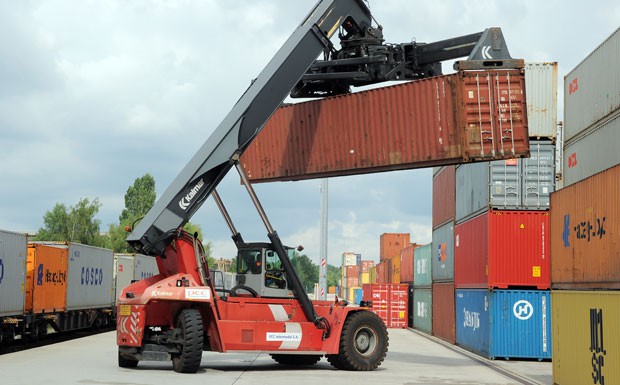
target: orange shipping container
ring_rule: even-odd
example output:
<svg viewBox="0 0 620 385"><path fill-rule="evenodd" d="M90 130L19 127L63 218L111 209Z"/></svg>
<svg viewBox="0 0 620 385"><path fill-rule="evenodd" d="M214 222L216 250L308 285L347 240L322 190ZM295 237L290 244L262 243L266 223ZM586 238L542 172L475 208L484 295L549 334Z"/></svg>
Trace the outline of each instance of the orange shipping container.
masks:
<svg viewBox="0 0 620 385"><path fill-rule="evenodd" d="M400 282L403 283L414 283L414 251L417 245L413 244L401 250L400 261Z"/></svg>
<svg viewBox="0 0 620 385"><path fill-rule="evenodd" d="M620 201L617 196L620 189L620 166L616 166L555 192L551 196L551 277L552 289L583 289L587 288L606 289L620 289L620 245L618 238L620 231Z"/></svg>
<svg viewBox="0 0 620 385"><path fill-rule="evenodd" d="M401 263L400 256L398 256L388 261L390 265L391 269L390 270L390 282L394 284L398 284L401 283Z"/></svg>
<svg viewBox="0 0 620 385"><path fill-rule="evenodd" d="M346 266L344 267L345 277L359 277L360 269L360 267L358 266Z"/></svg>
<svg viewBox="0 0 620 385"><path fill-rule="evenodd" d="M68 249L64 248L41 244L29 244L28 249L26 287L26 312L41 313L64 311L66 307L67 277L68 255Z"/></svg>
<svg viewBox="0 0 620 385"><path fill-rule="evenodd" d="M380 261L387 260L400 256L400 250L410 245L410 233L385 233L380 236Z"/></svg>
<svg viewBox="0 0 620 385"><path fill-rule="evenodd" d="M364 273L369 273L371 268L375 266L375 262L371 260L362 260L361 263L361 272Z"/></svg>
<svg viewBox="0 0 620 385"><path fill-rule="evenodd" d="M278 109L239 160L252 181L259 182L307 179L416 168L529 155L524 70L489 70L485 71L466 71L376 89L285 106Z"/></svg>
<svg viewBox="0 0 620 385"><path fill-rule="evenodd" d="M386 284L388 283L387 270L387 260L376 265L376 283L382 284Z"/></svg>

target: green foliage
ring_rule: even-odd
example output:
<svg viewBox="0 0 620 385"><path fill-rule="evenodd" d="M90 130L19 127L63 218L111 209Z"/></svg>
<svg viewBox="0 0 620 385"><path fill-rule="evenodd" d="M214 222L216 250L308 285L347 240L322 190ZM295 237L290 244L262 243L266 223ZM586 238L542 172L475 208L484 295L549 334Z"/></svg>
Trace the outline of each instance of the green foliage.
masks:
<svg viewBox="0 0 620 385"><path fill-rule="evenodd" d="M133 221L144 216L151 208L154 204L156 199L155 182L154 177L148 173L143 176L135 179L134 184L128 188L124 198L125 202L125 206L119 218L120 224L131 225Z"/></svg>
<svg viewBox="0 0 620 385"><path fill-rule="evenodd" d="M291 261L296 272L299 277L303 287L305 288L306 292L312 292L314 288L314 284L318 282L319 278L319 273L318 266L311 261L309 257L304 254L300 254L296 252L295 253Z"/></svg>
<svg viewBox="0 0 620 385"><path fill-rule="evenodd" d="M68 210L64 204L57 203L53 209L45 214L43 218L44 226L39 229L36 240L43 241L66 241L101 247L105 245L105 240L100 234L100 221L94 218L101 205L96 197L92 202L87 198L82 198L75 206L71 206Z"/></svg>
<svg viewBox="0 0 620 385"><path fill-rule="evenodd" d="M340 285L341 277L341 271L342 271L341 267L336 267L332 265L328 264L327 267L327 286L338 286Z"/></svg>

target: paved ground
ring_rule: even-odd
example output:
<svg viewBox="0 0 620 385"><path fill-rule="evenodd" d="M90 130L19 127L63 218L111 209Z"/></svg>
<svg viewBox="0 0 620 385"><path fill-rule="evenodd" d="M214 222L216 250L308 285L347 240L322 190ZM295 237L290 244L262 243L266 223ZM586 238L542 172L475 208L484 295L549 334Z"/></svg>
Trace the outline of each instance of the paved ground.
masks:
<svg viewBox="0 0 620 385"><path fill-rule="evenodd" d="M310 368L297 369L276 364L267 354L225 354L204 352L200 371L196 374L178 374L172 371L170 363L140 363L137 369L123 369L117 367L117 352L114 332L110 332L29 350L0 356L0 383L10 385L55 384L102 385L132 385L183 384L236 385L267 384L272 385L333 384L380 385L387 384L409 385L458 384L463 385L552 384L550 362L488 361L410 330L390 329L390 351L383 365L375 372L350 372L334 370L324 359Z"/></svg>

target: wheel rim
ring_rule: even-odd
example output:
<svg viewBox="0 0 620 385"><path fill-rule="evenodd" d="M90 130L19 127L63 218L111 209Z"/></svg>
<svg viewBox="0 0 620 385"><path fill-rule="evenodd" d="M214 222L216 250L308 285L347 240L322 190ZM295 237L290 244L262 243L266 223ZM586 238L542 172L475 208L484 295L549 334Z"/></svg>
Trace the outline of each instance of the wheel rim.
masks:
<svg viewBox="0 0 620 385"><path fill-rule="evenodd" d="M359 328L358 328L354 336L354 347L357 352L361 355L365 357L369 357L376 351L378 344L378 337L376 332L371 328L364 326Z"/></svg>

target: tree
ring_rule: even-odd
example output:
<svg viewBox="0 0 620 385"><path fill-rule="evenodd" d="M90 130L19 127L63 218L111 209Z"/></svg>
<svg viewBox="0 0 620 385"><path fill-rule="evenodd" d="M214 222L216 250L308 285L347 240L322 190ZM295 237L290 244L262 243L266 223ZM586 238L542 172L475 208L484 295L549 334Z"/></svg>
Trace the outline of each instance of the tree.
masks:
<svg viewBox="0 0 620 385"><path fill-rule="evenodd" d="M119 224L109 224L108 237L106 241L106 247L111 249L117 253L132 253L134 251L125 240L128 234L126 228L132 228L135 222L144 216L151 208L154 204L156 199L155 182L154 177L148 173L143 176L135 179L134 184L128 188L124 198L125 206L119 217Z"/></svg>
<svg viewBox="0 0 620 385"><path fill-rule="evenodd" d="M340 285L341 277L341 267L336 267L332 265L328 264L327 267L327 286L338 286Z"/></svg>
<svg viewBox="0 0 620 385"><path fill-rule="evenodd" d="M291 261L294 268L297 273L303 286L307 292L313 290L314 284L318 282L319 275L318 270L318 266L312 262L308 256L304 254L295 253L293 256Z"/></svg>
<svg viewBox="0 0 620 385"><path fill-rule="evenodd" d="M57 203L53 209L45 214L43 218L44 222L44 226L39 229L36 239L42 241L66 241L95 246L104 246L105 240L100 234L100 221L94 218L101 205L96 197L92 202L87 198L82 198L76 205L68 208L63 204Z"/></svg>

